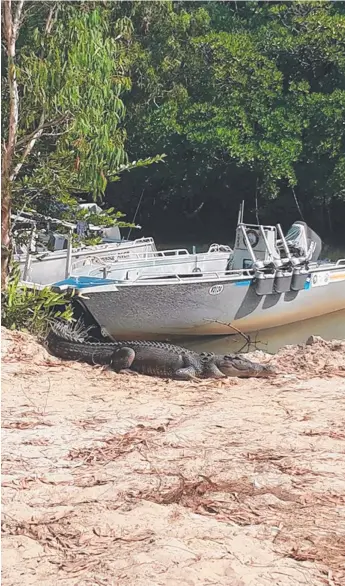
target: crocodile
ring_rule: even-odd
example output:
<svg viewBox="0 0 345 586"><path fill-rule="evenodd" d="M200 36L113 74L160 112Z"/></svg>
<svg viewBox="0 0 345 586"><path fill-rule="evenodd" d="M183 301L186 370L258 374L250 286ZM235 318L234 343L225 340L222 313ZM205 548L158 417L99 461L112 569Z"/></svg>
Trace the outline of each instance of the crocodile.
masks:
<svg viewBox="0 0 345 586"><path fill-rule="evenodd" d="M275 373L273 369L266 365L257 364L239 355L217 355L205 352L200 354L188 349L172 344L155 341L138 340L134 341L121 340L110 342L93 341L88 334L88 330L80 322L74 325L62 322L54 322L51 326L46 342L48 350L54 355L63 359L81 361L91 364L108 365L117 372L126 371L181 380L190 380L196 378L222 378L227 376L246 377L268 377Z"/></svg>

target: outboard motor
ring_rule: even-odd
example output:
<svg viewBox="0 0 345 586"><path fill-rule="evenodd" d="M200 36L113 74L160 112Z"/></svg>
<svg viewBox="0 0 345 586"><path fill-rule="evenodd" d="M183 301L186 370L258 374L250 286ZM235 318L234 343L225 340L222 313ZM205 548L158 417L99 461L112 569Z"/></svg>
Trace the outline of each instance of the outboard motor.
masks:
<svg viewBox="0 0 345 586"><path fill-rule="evenodd" d="M285 237L286 242L293 257L300 258L301 262L305 261L312 262L316 262L320 255L322 248L322 242L319 236L303 221L296 221L291 227Z"/></svg>

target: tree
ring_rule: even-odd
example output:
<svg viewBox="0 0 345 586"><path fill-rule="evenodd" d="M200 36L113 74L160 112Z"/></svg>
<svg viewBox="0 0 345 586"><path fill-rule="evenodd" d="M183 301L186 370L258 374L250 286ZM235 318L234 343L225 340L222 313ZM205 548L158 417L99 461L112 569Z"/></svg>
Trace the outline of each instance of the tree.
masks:
<svg viewBox="0 0 345 586"><path fill-rule="evenodd" d="M144 2L7 2L3 28L7 50L5 71L9 77L3 87L5 153L3 205L12 200L17 208L32 202L42 211L57 201L73 206L76 194L83 192L102 195L107 184L107 201L132 214L141 200L141 221L152 227L162 226L165 234L170 219L175 232L176 221L186 220L186 233L201 217L200 226L204 238L206 224L215 226L213 237L229 232L229 220L234 222L239 200L245 198L253 212L258 199L261 220L274 220L282 211L287 222L296 218L295 194L306 220L325 233L337 225L342 229L340 217L345 204L345 126L345 11L343 2L193 2L169 0ZM131 159L139 161L154 152L166 152L169 164L139 169L122 176L121 187L112 184ZM12 116L18 131L11 134L9 121L16 83L19 118ZM16 22L17 9L21 15L12 57L11 34L6 33ZM8 226L6 223L3 251L9 249Z"/></svg>
<svg viewBox="0 0 345 586"><path fill-rule="evenodd" d="M3 286L7 273L8 261L10 250L10 225L11 203L11 178L13 161L18 132L19 100L17 78L17 74L15 62L16 56L16 44L20 26L20 21L23 8L24 0L21 0L17 5L13 15L11 2L7 2L3 3L3 30L6 46L8 60L7 67L9 103L8 126L7 140L6 140L3 148L2 165L2 192L1 213L2 217L1 232L1 262L2 270L1 281Z"/></svg>
<svg viewBox="0 0 345 586"><path fill-rule="evenodd" d="M261 219L277 217L274 212L280 205L288 221L294 220L298 212L293 195L295 193L306 218L325 233L330 227L320 222L320 209L327 207L327 215L331 215L332 207L344 200L344 160L345 144L344 111L345 69L344 65L345 31L344 3L323 2L139 2L123 3L123 13L134 23L130 46L132 90L124 96L127 114L125 123L129 139L129 156L138 156L154 147L167 153L170 166L153 168L128 176L121 186L121 195L135 207L145 183L145 195L142 206L143 221L155 212L155 225L162 222L165 207L169 212L169 220L175 210L175 222L183 213L195 220L194 210L204 214L204 226L212 212L217 232L222 223L235 216L239 199L248 199L250 208L255 208L255 192L259 198ZM113 193L120 197L115 185Z"/></svg>
<svg viewBox="0 0 345 586"><path fill-rule="evenodd" d="M41 199L62 202L71 206L75 204L75 195L82 192L91 193L95 198L103 196L108 180L118 180L118 173L132 167L158 161L160 157L129 163L125 150L126 132L122 124L125 112L122 96L131 86L125 49L133 29L128 18L114 19L111 3L58 1L54 2L9 1L3 3L3 27L6 53L5 66L8 81L3 84L3 134L4 138L2 176L2 287L6 279L10 249L10 220L12 203L32 203Z"/></svg>

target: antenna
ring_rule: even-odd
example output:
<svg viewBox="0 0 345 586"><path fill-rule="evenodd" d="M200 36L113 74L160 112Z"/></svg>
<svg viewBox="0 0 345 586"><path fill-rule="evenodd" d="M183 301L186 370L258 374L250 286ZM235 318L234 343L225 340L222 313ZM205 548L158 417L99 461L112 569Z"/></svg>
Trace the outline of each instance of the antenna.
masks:
<svg viewBox="0 0 345 586"><path fill-rule="evenodd" d="M133 217L132 224L134 224L136 219L137 214L139 210L141 204L145 189L143 189L140 197L139 200L138 204ZM127 239L129 240L130 235L132 231L132 228L130 228L128 234ZM137 227L136 225L135 227Z"/></svg>
<svg viewBox="0 0 345 586"><path fill-rule="evenodd" d="M238 215L238 226L241 222L241 205L243 204L240 204Z"/></svg>
<svg viewBox="0 0 345 586"><path fill-rule="evenodd" d="M238 225L242 223L243 223L244 209L244 200L242 200L242 202L240 204L238 216Z"/></svg>

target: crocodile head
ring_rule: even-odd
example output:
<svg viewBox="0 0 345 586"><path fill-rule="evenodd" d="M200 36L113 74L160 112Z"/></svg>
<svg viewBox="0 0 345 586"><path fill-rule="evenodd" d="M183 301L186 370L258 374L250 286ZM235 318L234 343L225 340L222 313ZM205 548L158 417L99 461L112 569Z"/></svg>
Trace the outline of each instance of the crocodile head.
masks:
<svg viewBox="0 0 345 586"><path fill-rule="evenodd" d="M258 377L268 378L278 374L274 367L267 364L256 363L249 360L240 355L225 355L215 357L215 362L218 368L225 376L232 377L241 377L241 378Z"/></svg>

